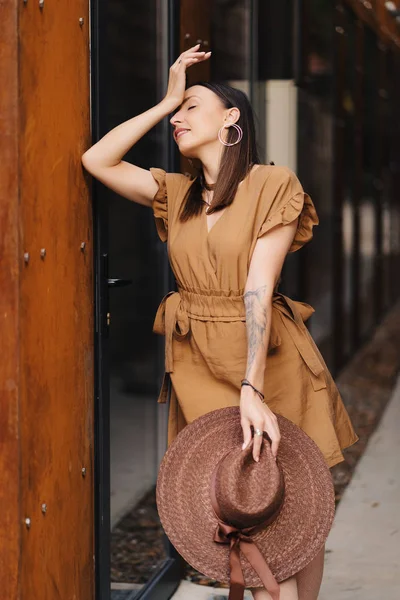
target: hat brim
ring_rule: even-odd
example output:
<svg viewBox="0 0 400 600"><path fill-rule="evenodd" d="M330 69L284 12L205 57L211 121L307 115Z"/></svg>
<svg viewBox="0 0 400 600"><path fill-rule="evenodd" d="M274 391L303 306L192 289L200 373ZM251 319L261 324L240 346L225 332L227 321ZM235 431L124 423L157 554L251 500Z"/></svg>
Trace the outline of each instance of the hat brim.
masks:
<svg viewBox="0 0 400 600"><path fill-rule="evenodd" d="M217 525L217 520L212 508L209 490L211 476L216 464L230 449L240 447L243 441L239 407L233 406L206 413L185 427L170 445L161 463L157 479L156 498L159 516L166 534L175 548L190 565L206 576L229 584L229 546L216 543L213 538ZM314 442L297 426L284 417L277 415L281 438L278 454L278 460L285 477L285 496L282 508L276 520L253 538L278 582L293 576L310 563L323 547L333 522L335 507L332 477L322 454ZM242 552L240 556L246 587L260 587L264 585ZM270 443L265 438L263 443Z"/></svg>

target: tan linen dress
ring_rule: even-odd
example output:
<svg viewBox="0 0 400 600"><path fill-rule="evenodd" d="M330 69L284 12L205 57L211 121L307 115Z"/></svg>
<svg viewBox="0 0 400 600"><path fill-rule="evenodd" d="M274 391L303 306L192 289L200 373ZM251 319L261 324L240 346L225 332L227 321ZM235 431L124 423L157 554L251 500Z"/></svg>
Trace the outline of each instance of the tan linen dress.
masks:
<svg viewBox="0 0 400 600"><path fill-rule="evenodd" d="M179 173L167 173L158 167L149 169L160 186L152 203L158 235L167 245L170 264L175 277L178 291L171 291L162 299L155 318L153 332L165 335L165 372L158 402L166 402L170 390L168 430L168 445L184 426L203 414L218 408L240 404L240 381L245 375L247 364L247 339L244 291L253 251L258 238L278 224L288 224L300 216L297 232L289 252L297 251L312 238L312 229L319 221L311 198L304 191L296 175L289 168L270 165L260 165L252 170L239 185L234 201L223 213L208 232L206 211L182 224L178 217L185 195L195 179ZM302 428L318 445L330 467L344 459L341 450L358 441L337 388L325 363L304 322L315 311L310 305L290 299L278 291L278 284L273 296L271 331L266 361L264 388L265 400L271 410L284 416Z"/></svg>

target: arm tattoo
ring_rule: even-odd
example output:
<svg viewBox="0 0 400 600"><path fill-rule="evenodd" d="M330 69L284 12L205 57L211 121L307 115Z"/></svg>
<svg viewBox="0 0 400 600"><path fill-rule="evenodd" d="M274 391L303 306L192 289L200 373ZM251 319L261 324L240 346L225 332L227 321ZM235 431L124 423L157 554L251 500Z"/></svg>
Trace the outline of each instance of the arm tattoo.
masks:
<svg viewBox="0 0 400 600"><path fill-rule="evenodd" d="M256 356L260 353L265 356L266 352L267 313L267 286L263 285L255 290L251 290L245 293L244 298L246 313L246 320L248 343L248 358L246 376L248 376L250 371L256 360Z"/></svg>

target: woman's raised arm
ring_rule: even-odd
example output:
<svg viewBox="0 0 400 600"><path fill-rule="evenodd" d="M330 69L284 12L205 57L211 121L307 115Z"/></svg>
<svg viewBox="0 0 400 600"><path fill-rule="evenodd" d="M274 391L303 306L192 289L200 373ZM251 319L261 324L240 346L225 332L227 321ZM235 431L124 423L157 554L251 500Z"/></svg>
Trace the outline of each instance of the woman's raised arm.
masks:
<svg viewBox="0 0 400 600"><path fill-rule="evenodd" d="M145 112L126 121L114 128L83 154L82 159L83 165L88 172L105 185L123 197L149 207L158 187L149 170L141 168L121 159L143 136L175 108L166 98L163 101Z"/></svg>
<svg viewBox="0 0 400 600"><path fill-rule="evenodd" d="M129 150L133 146L153 127L182 103L185 90L185 76L186 68L209 57L210 53L196 52L199 44L182 53L170 69L168 88L165 98L158 104L141 114L130 119L114 128L83 154L82 163L86 170L105 185L122 196L143 205L150 206L158 187L150 171L121 160Z"/></svg>

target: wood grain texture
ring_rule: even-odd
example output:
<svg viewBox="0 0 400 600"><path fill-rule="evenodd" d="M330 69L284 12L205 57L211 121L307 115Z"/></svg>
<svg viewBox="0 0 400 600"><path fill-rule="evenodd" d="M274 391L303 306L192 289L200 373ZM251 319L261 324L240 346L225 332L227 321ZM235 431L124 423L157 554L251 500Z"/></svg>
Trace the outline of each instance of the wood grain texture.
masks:
<svg viewBox="0 0 400 600"><path fill-rule="evenodd" d="M10 600L16 600L18 596L18 568L20 552L19 434L18 420L19 412L19 292L18 227L18 139L15 133L18 129L18 100L17 59L18 50L17 29L17 1L0 0L1 29L0 42L0 243L1 268L0 273L0 330L1 350L0 373L0 567L1 597Z"/></svg>
<svg viewBox="0 0 400 600"><path fill-rule="evenodd" d="M196 45L197 40L201 40L201 45L199 51L212 51L211 44L211 0L203 0L201 3L196 0L181 0L180 5L180 32L179 45L181 53ZM198 81L210 81L210 58L208 60L192 66L187 69L186 79L187 81L186 88ZM180 164L181 172L196 175L196 171L190 164L187 158L182 155L180 157Z"/></svg>
<svg viewBox="0 0 400 600"><path fill-rule="evenodd" d="M400 46L400 35L398 25L395 19L390 14L385 7L385 0L373 0L364 2L360 2L360 0L344 0L344 3L350 6L359 19L364 22L372 28L383 42L387 43L392 46L399 48Z"/></svg>
<svg viewBox="0 0 400 600"><path fill-rule="evenodd" d="M22 527L21 596L24 600L89 600L94 597L93 522L93 248L91 206L80 157L89 145L89 24L87 0L46 2L41 10L38 3L28 0L27 4L19 3L20 143L20 253L30 252L29 264L21 263L20 303L21 309L21 377L20 402L22 518L31 518L31 528ZM86 468L86 476L82 477L82 468Z"/></svg>
<svg viewBox="0 0 400 600"><path fill-rule="evenodd" d="M194 0L181 0L180 5L180 52L187 50L196 44L198 40L201 40L201 45L199 51L207 51L212 50L211 45L211 11L212 5L211 0L204 0L201 2ZM191 85L196 81L204 80L208 82L210 74L210 59L197 65L192 65L187 71L187 86ZM207 42L206 46L203 42Z"/></svg>

